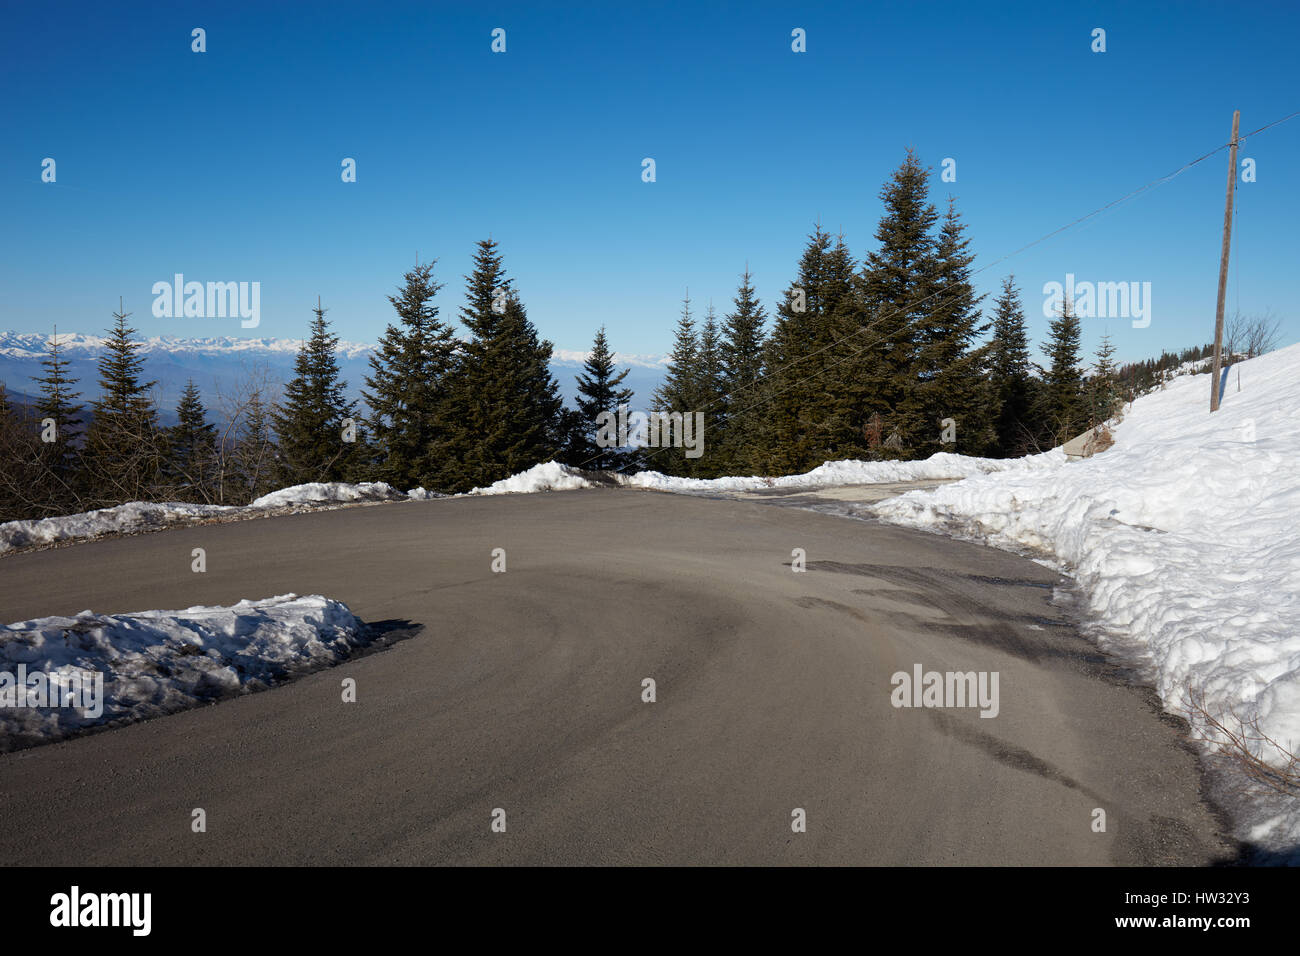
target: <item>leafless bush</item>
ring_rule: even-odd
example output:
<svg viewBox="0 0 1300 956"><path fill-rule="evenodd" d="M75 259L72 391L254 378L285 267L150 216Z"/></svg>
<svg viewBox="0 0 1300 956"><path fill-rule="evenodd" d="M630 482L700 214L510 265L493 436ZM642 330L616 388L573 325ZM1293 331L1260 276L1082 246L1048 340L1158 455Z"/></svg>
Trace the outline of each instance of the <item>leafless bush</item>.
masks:
<svg viewBox="0 0 1300 956"><path fill-rule="evenodd" d="M272 489L272 473L275 457L275 445L270 433L269 414L280 396L281 384L268 365L262 364L244 364L238 381L228 387L217 386L215 407L219 424L213 485L213 499L218 504L245 504Z"/></svg>
<svg viewBox="0 0 1300 956"><path fill-rule="evenodd" d="M1182 701L1196 739L1210 745L1215 757L1243 774L1248 781L1259 787L1293 797L1300 796L1300 757L1261 730L1257 716L1246 719L1239 717L1233 708L1211 710L1206 704L1204 692L1189 687Z"/></svg>
<svg viewBox="0 0 1300 956"><path fill-rule="evenodd" d="M1240 360L1252 358L1271 352L1277 348L1280 340L1281 322L1269 312L1259 315L1242 315L1239 311L1234 313L1227 326L1224 350L1226 355Z"/></svg>

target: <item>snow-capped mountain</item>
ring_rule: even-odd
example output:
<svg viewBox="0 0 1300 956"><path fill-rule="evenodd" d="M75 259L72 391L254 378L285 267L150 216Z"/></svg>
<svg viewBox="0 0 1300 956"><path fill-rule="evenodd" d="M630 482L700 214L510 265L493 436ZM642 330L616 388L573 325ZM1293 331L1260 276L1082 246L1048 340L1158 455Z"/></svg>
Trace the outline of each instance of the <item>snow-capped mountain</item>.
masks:
<svg viewBox="0 0 1300 956"><path fill-rule="evenodd" d="M230 395L244 382L255 376L279 383L289 380L302 339L221 337L191 338L160 336L140 340L139 350L146 360L146 377L157 382L157 402L164 411L174 407L187 380L192 378L202 393L206 404L216 415L219 395ZM37 394L33 378L41 374L41 362L46 354L47 333L0 332L0 379L14 396ZM84 402L94 397L98 386L97 364L106 343L105 336L59 332L59 346ZM662 355L618 355L619 366L631 369L624 384L634 389L636 401L647 405L664 372ZM341 372L350 396L359 400L375 345L340 341L337 353ZM588 352L556 348L552 360L552 371L567 399L575 394L575 379Z"/></svg>

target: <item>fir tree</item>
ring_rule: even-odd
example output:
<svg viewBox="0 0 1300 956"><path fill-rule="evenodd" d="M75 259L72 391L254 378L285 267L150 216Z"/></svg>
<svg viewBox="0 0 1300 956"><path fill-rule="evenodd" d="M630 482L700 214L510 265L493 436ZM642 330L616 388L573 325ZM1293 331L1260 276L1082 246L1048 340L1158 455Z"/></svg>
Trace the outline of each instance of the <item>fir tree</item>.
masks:
<svg viewBox="0 0 1300 956"><path fill-rule="evenodd" d="M933 291L935 241L931 231L939 218L928 198L928 174L913 150L909 149L905 159L879 194L886 209L874 234L879 247L867 256L862 275L862 296L866 313L866 334L855 338L871 341L853 377L858 386L856 395L862 415L880 414L886 434L896 437L896 447L878 450L877 454L890 457L911 455L933 433L919 395L918 334L928 315L928 297Z"/></svg>
<svg viewBox="0 0 1300 956"><path fill-rule="evenodd" d="M626 453L613 446L601 447L597 442L598 420L602 413L612 413L615 417L613 432L617 435L619 406L629 404L633 395L632 389L619 387L629 373L628 368L617 373L613 354L609 348L604 325L596 333L591 352L584 363L583 372L577 376L578 395L576 428L572 446L572 464L595 470L610 470L619 468L626 463Z"/></svg>
<svg viewBox="0 0 1300 956"><path fill-rule="evenodd" d="M722 335L714 307L710 301L700 332L696 374L696 405L692 410L703 414L703 432L695 437L700 444L701 456L692 460L692 473L698 477L716 477L725 473L725 463L720 449L725 440L726 418L728 406L725 388L725 374Z"/></svg>
<svg viewBox="0 0 1300 956"><path fill-rule="evenodd" d="M191 378L182 392L177 408L178 423L168 430L165 471L171 487L168 495L182 501L213 502L212 484L216 470L216 427L208 421L199 391Z"/></svg>
<svg viewBox="0 0 1300 956"><path fill-rule="evenodd" d="M940 451L972 455L987 455L995 445L992 402L984 367L989 358L989 349L976 346L976 340L988 330L988 324L982 324L979 304L984 296L977 296L971 281L971 268L974 258L954 201L950 199L931 262L930 295L915 335L918 398L931 432L914 445L922 455ZM942 424L945 420L953 423L951 431Z"/></svg>
<svg viewBox="0 0 1300 956"><path fill-rule="evenodd" d="M1090 419L1088 425L1093 426L1101 424L1117 415L1123 403L1122 393L1118 375L1118 370L1114 358L1115 349L1108 334L1104 334L1098 347L1092 373L1087 382L1087 395Z"/></svg>
<svg viewBox="0 0 1300 956"><path fill-rule="evenodd" d="M433 483L439 468L433 457L447 430L442 418L442 393L455 348L452 329L438 319L438 309L432 302L441 285L433 280L433 262L409 270L397 295L387 297L399 316L399 324L390 324L378 344L378 352L370 358L372 374L365 379L368 390L362 393L371 412L368 422L379 462L378 473L383 480L403 489Z"/></svg>
<svg viewBox="0 0 1300 956"><path fill-rule="evenodd" d="M835 416L850 417L843 407L833 408L828 398L835 394L836 381L827 379L828 364L834 360L831 350L839 330L835 329L855 307L852 284L853 262L842 239L832 246L832 237L818 225L808 239L798 267L798 273L777 308L773 331L767 342L764 357L766 372L761 398L765 419L762 470L779 475L805 471L827 460ZM841 368L835 373L840 384L851 382L852 372ZM839 405L852 404L852 400L844 397Z"/></svg>
<svg viewBox="0 0 1300 956"><path fill-rule="evenodd" d="M727 396L726 423L721 452L725 470L732 473L746 473L759 470L763 410L760 405L763 368L765 310L757 298L750 273L746 267L733 302L733 309L724 319L721 352L723 390Z"/></svg>
<svg viewBox="0 0 1300 956"><path fill-rule="evenodd" d="M285 386L284 399L271 415L280 448L275 479L282 487L311 482L343 481L356 476L356 465L363 436L358 432L353 442L347 442L346 423L350 418L355 429L357 414L355 403L347 399L336 356L338 338L329 331L324 309L317 300L310 336L295 358L295 377Z"/></svg>
<svg viewBox="0 0 1300 956"><path fill-rule="evenodd" d="M98 364L100 396L93 404L94 415L86 436L84 458L93 495L100 504L112 504L149 498L154 492L162 465L162 438L151 393L156 381L143 381L144 360L133 337L137 333L125 322L129 315L120 304L119 313L114 313L115 325L109 330L104 353Z"/></svg>
<svg viewBox="0 0 1300 956"><path fill-rule="evenodd" d="M993 334L990 345L989 378L994 397L996 442L998 454L1005 457L1025 454L1037 429L1031 419L1033 388L1029 340L1023 308L1013 276L1004 279L1001 292L994 305Z"/></svg>
<svg viewBox="0 0 1300 956"><path fill-rule="evenodd" d="M41 363L44 373L32 380L38 385L39 397L36 403L36 422L41 432L41 446L39 450L41 473L35 493L37 498L49 503L55 513L61 512L58 503L69 504L75 498L79 483L78 451L73 439L81 432L83 407L75 401L80 394L72 390L76 382L68 376L68 363L61 358L57 327L46 345L47 352ZM51 432L46 432L46 420L52 423ZM54 440L49 442L43 440L47 435Z"/></svg>
<svg viewBox="0 0 1300 956"><path fill-rule="evenodd" d="M1069 300L1064 299L1056 317L1049 324L1049 339L1042 349L1050 361L1049 367L1042 370L1044 381L1042 414L1050 432L1053 443L1058 445L1072 438L1086 426L1086 411L1083 398L1083 377L1079 366L1081 329L1080 322Z"/></svg>
<svg viewBox="0 0 1300 956"><path fill-rule="evenodd" d="M667 360L664 378L653 394L653 407L655 411L667 413L678 412L684 415L699 409L701 395L700 368L700 340L690 308L689 291L683 301L682 309L674 334L674 343ZM649 447L645 453L646 467L671 475L693 476L693 460L685 458L685 449L680 447ZM657 433L651 440L660 440L668 437ZM676 442L678 437L674 434L671 439Z"/></svg>
<svg viewBox="0 0 1300 956"><path fill-rule="evenodd" d="M556 382L550 373L551 342L540 339L505 272L494 240L480 240L460 317L471 336L458 350L448 380L444 418L449 424L448 435L440 442L435 453L443 468L439 482L446 490L460 492L495 482L562 454L567 441L565 430L569 423Z"/></svg>

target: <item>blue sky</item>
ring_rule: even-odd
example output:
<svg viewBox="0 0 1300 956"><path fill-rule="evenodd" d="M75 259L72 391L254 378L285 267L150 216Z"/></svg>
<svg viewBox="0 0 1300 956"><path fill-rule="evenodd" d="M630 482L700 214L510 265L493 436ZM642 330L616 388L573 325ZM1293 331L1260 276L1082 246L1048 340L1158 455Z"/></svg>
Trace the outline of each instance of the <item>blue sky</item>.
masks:
<svg viewBox="0 0 1300 956"><path fill-rule="evenodd" d="M934 200L956 196L981 266L1226 142L1234 107L1246 132L1300 108L1294 45L1300 18L1296 4L858 3L839 4L554 4L210 3L8 5L1 16L3 242L0 258L0 329L100 332L122 295L141 334L302 336L318 293L342 338L373 342L392 315L385 298L417 256L438 258L444 316L459 306L475 240L494 236L537 327L560 348L583 349L603 322L616 349L634 353L666 352L683 292L725 311L747 261L768 309L788 283L813 221L843 232L857 257L872 248L881 185L912 145L935 171ZM1126 318L1085 320L1085 348L1107 330L1126 359L1211 338L1228 156L1225 151L1142 196L977 276L990 293L1010 271L1021 284L1035 340L1045 333L1042 286L1052 280L1151 282L1152 324L1136 330ZM1300 117L1245 142L1240 155L1256 160L1257 182L1239 184L1228 307L1280 317L1286 343L1300 338L1292 288L1300 194L1296 186ZM180 272L189 280L261 282L261 327L244 331L237 319L152 317L152 284ZM191 53L191 28L207 30L207 53ZM941 161L956 159L957 182L938 182ZM356 158L357 183L340 181L342 158ZM41 183L42 158L57 160L57 182ZM490 52L492 28L506 29L506 53ZM793 28L807 30L807 53L791 52ZM656 159L657 182L641 182L642 158ZM1106 29L1106 53L1091 52L1093 27Z"/></svg>

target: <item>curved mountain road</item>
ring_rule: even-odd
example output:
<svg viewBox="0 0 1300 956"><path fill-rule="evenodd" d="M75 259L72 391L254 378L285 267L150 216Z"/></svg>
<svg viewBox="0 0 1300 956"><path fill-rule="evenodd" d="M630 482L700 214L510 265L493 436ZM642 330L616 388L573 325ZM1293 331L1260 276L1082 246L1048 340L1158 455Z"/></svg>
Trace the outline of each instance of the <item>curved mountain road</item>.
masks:
<svg viewBox="0 0 1300 956"><path fill-rule="evenodd" d="M1199 864L1232 859L1235 851L1200 792L1198 767L1177 721L1161 716L1151 691L1120 683L1050 599L1057 575L1018 556L905 530L753 502L603 489L539 495L405 502L180 529L0 558L0 616L7 622L86 609L115 613L317 592L346 602L360 618L413 632L390 647L271 690L127 727L0 757L0 864ZM892 674L924 670L999 672L999 712L891 706ZM207 573L191 572L191 548L207 549ZM355 677L358 701L344 704L339 682ZM191 833L191 811L205 809L207 833ZM505 548L507 572L491 572L492 549ZM792 549L806 550L808 572L792 572ZM642 702L643 678L656 681L656 702ZM806 832L791 831L794 809L806 812ZM505 810L506 832L491 830L495 809ZM1106 811L1106 832L1093 832L1096 808Z"/></svg>

